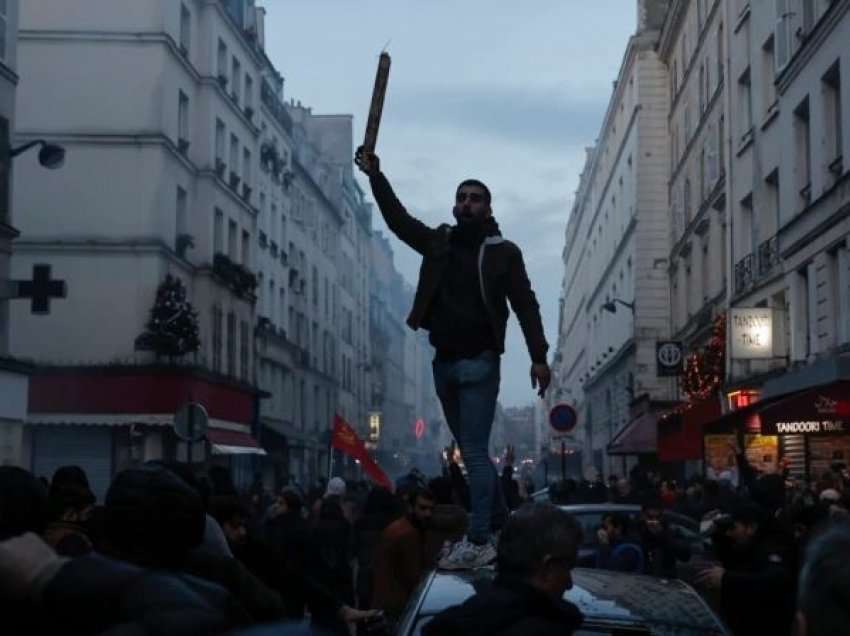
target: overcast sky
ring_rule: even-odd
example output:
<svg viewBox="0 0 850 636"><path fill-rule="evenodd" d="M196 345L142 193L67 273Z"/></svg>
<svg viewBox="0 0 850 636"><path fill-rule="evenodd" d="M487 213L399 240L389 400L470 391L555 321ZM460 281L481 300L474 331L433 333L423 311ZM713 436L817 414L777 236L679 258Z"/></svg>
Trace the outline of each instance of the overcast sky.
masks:
<svg viewBox="0 0 850 636"><path fill-rule="evenodd" d="M493 194L493 211L505 237L521 246L533 286L539 298L549 345L555 342L564 229L584 157L584 147L593 143L597 136L628 37L634 31L636 20L635 0L385 0L265 0L257 3L267 8L265 48L285 79L285 95L312 107L314 113L353 113L356 144L362 137L379 53L387 43L393 61L377 149L384 170L406 208L430 225L451 221L455 186L466 177L478 178L488 184ZM529 404L535 399L528 376L530 360L515 317L511 317L502 366L501 402L505 406ZM420 258L393 237L396 266L410 283L416 283ZM382 218L376 213L373 226L388 233ZM360 183L371 197L367 180Z"/></svg>

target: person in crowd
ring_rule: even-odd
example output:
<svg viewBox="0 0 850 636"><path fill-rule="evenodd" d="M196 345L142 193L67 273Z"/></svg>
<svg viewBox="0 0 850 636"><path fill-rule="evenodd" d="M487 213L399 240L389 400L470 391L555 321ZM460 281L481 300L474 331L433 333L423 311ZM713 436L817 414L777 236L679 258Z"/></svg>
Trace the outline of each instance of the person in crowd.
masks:
<svg viewBox="0 0 850 636"><path fill-rule="evenodd" d="M688 541L681 537L677 536L664 519L664 504L658 499L649 499L643 503L639 522L637 535L644 557L644 572L651 575L667 578L676 578L676 565L678 561L688 561L691 556L691 550Z"/></svg>
<svg viewBox="0 0 850 636"><path fill-rule="evenodd" d="M807 550L799 578L797 590L797 607L794 623L793 636L828 636L850 633L850 524L844 522L833 524L811 542Z"/></svg>
<svg viewBox="0 0 850 636"><path fill-rule="evenodd" d="M783 536L776 530L771 516L751 501L743 500L736 505L729 516L717 518L713 532L716 552L722 563L701 572L696 582L709 590L717 590L720 594L722 613L735 635L758 634L788 634L791 627L794 604L794 571L788 557L790 547Z"/></svg>
<svg viewBox="0 0 850 636"><path fill-rule="evenodd" d="M384 611L389 621L397 620L407 601L425 572L435 564L437 555L434 551L429 554L427 536L435 505L435 495L426 489L420 487L409 494L409 513L392 523L383 531L374 556L374 572L372 584L372 605Z"/></svg>
<svg viewBox="0 0 850 636"><path fill-rule="evenodd" d="M362 515L355 524L355 546L357 566L356 585L356 592L358 600L358 607L372 607L372 580L374 573L375 552L384 530L392 523L404 514L404 507L394 494L382 487L375 487L368 493L364 506Z"/></svg>
<svg viewBox="0 0 850 636"><path fill-rule="evenodd" d="M520 495L518 483L514 478L514 468L510 465L506 465L503 469L501 476L500 483L507 507L511 511L515 510L521 505L522 501Z"/></svg>
<svg viewBox="0 0 850 636"><path fill-rule="evenodd" d="M44 540L62 556L73 557L84 555L92 551L93 545L87 531L87 527L94 511L96 498L89 488L81 482L58 482L54 479L48 493L49 522L44 534Z"/></svg>
<svg viewBox="0 0 850 636"><path fill-rule="evenodd" d="M640 499L637 493L634 492L632 484L630 480L626 478L620 478L616 483L615 488L611 490L611 502L619 504L634 504L639 503Z"/></svg>
<svg viewBox="0 0 850 636"><path fill-rule="evenodd" d="M499 537L496 566L497 576L491 585L481 586L475 595L459 605L448 608L433 618L423 629L424 636L568 636L581 626L584 618L577 607L563 599L564 592L572 586L571 570L575 565L582 534L579 523L568 513L548 503L533 503L522 507L509 518Z"/></svg>
<svg viewBox="0 0 850 636"><path fill-rule="evenodd" d="M427 489L434 495L435 503L427 534L428 554L435 554L440 552L446 542L452 544L460 540L466 533L468 529L469 516L463 507L455 503L452 494L451 481L446 477L438 477L429 481Z"/></svg>
<svg viewBox="0 0 850 636"><path fill-rule="evenodd" d="M612 513L604 515L602 525L597 533L598 543L596 566L598 568L622 572L643 573L645 565L645 557L639 541L630 535L630 521L627 515L622 513Z"/></svg>
<svg viewBox="0 0 850 636"><path fill-rule="evenodd" d="M219 633L247 623L247 618L222 587L191 577L162 572L155 572L92 554L70 559L60 556L39 537L47 525L47 492L42 483L27 471L16 467L0 467L0 614L3 618L3 633L14 634L70 633L83 635L104 633L111 628L121 625L122 633L188 636Z"/></svg>
<svg viewBox="0 0 850 636"><path fill-rule="evenodd" d="M354 606L354 577L352 568L353 552L353 530L344 513L339 495L331 494L321 501L318 516L310 531L306 561L307 569L315 580L346 606ZM313 622L330 632L343 634L347 634L347 627L337 614L324 613L313 617ZM333 489L336 478L330 480L328 488Z"/></svg>

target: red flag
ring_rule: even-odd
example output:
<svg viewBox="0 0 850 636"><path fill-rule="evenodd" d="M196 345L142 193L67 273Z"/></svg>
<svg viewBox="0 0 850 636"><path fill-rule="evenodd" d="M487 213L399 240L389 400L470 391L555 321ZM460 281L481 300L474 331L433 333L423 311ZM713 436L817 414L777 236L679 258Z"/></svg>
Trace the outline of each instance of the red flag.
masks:
<svg viewBox="0 0 850 636"><path fill-rule="evenodd" d="M335 414L331 443L332 447L358 460L365 474L378 484L392 491L393 484L384 471L370 455L363 442L359 438L351 425L339 416Z"/></svg>

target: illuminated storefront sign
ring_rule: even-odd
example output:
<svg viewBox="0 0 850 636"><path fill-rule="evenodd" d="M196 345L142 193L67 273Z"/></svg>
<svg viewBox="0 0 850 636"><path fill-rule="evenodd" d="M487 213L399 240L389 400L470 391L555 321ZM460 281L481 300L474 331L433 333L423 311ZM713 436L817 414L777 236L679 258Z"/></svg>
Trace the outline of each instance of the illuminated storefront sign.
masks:
<svg viewBox="0 0 850 636"><path fill-rule="evenodd" d="M378 442L381 434L381 412L372 412L369 416L369 442Z"/></svg>
<svg viewBox="0 0 850 636"><path fill-rule="evenodd" d="M756 359L773 357L773 310L769 308L732 308L730 312L731 336L731 355L733 359Z"/></svg>

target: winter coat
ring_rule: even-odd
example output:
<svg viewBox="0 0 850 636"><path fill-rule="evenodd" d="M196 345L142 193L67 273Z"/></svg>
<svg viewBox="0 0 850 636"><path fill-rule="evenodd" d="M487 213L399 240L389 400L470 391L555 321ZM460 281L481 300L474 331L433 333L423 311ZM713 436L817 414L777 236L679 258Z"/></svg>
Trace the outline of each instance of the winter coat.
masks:
<svg viewBox="0 0 850 636"><path fill-rule="evenodd" d="M491 217L489 225L491 229L480 247L478 258L479 284L487 315L499 353L503 353L509 301L519 321L532 361L536 363L546 363L547 344L542 324L538 302L529 282L521 251L515 244L502 238L497 226ZM423 256L416 292L407 323L412 329L429 328L429 312L444 276L448 275L451 226L445 225L431 228L409 214L396 197L389 182L381 172L370 177L371 188L387 226L397 237Z"/></svg>
<svg viewBox="0 0 850 636"><path fill-rule="evenodd" d="M562 599L553 599L524 582L501 580L497 578L495 582L487 585L475 595L461 604L444 610L425 626L422 632L424 636L569 636L583 623L583 616L576 606Z"/></svg>

